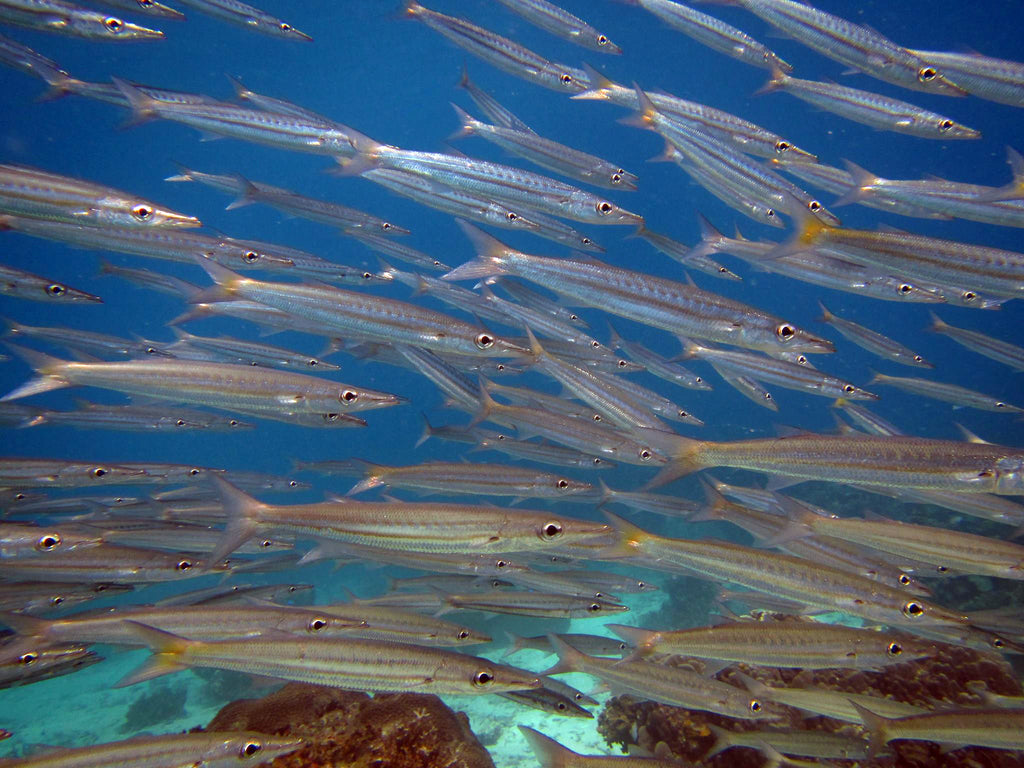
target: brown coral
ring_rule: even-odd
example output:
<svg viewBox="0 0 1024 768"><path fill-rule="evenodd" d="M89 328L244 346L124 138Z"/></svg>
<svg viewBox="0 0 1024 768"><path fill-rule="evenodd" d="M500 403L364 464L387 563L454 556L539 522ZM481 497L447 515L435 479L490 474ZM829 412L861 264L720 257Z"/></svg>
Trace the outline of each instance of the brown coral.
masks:
<svg viewBox="0 0 1024 768"><path fill-rule="evenodd" d="M745 673L770 685L815 686L879 696L924 706L936 706L937 702L959 707L980 706L981 698L967 687L973 681L983 681L990 691L1019 696L1022 687L1007 663L998 657L962 647L942 645L936 657L888 667L883 673L848 670L803 671L741 666ZM674 754L692 761L695 765L722 768L760 768L766 760L752 749L734 748L703 762L702 758L716 741L707 725L711 724L734 731L770 728L760 723L735 720L710 713L682 709L621 696L609 701L599 718L597 727L610 745L637 744L652 751L657 743L664 740ZM1024 763L1019 753L993 749L961 748L944 754L939 745L927 742L897 741L889 745L892 754L858 762L861 768L1021 768ZM824 730L852 735L861 731L860 727L823 717L813 717L788 707L778 707L781 717L771 724L780 729L800 728ZM717 673L716 678L742 687L732 667Z"/></svg>
<svg viewBox="0 0 1024 768"><path fill-rule="evenodd" d="M495 768L491 758L472 733L465 713L452 711L437 696L421 694L380 694L376 696L301 683L292 683L261 699L236 701L225 706L209 724L208 730L252 730L270 734L298 736L307 743L303 749L278 759L271 765L275 768L310 768L314 766L345 768Z"/></svg>

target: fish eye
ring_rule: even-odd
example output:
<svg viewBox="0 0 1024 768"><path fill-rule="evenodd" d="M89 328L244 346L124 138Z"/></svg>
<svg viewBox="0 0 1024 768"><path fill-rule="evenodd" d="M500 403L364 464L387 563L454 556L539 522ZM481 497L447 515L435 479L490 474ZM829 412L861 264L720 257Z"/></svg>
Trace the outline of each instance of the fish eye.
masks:
<svg viewBox="0 0 1024 768"><path fill-rule="evenodd" d="M768 208L765 212L765 216L770 219L775 217L776 213L774 209ZM719 272L724 272L724 269L720 269Z"/></svg>
<svg viewBox="0 0 1024 768"><path fill-rule="evenodd" d="M552 521L543 525L541 529L542 538L549 539L555 539L562 535L563 531L563 527L562 524L556 521Z"/></svg>
<svg viewBox="0 0 1024 768"><path fill-rule="evenodd" d="M888 655L893 656L897 656L901 654L903 650L901 645L896 641L888 643L887 650Z"/></svg>
<svg viewBox="0 0 1024 768"><path fill-rule="evenodd" d="M186 421L180 418L175 421L175 425L180 427L186 425Z"/></svg>
<svg viewBox="0 0 1024 768"><path fill-rule="evenodd" d="M914 289L911 285L904 283L898 286L897 290L900 294L905 295L910 293Z"/></svg>
<svg viewBox="0 0 1024 768"><path fill-rule="evenodd" d="M133 216L140 221L144 222L149 220L153 215L154 211L151 206L144 204L139 204L134 206L131 210Z"/></svg>
<svg viewBox="0 0 1024 768"><path fill-rule="evenodd" d="M228 422L229 426L238 426L239 422L235 419L230 419Z"/></svg>
<svg viewBox="0 0 1024 768"><path fill-rule="evenodd" d="M843 392L850 394L854 393L856 389L853 385L847 384L843 387Z"/></svg>
<svg viewBox="0 0 1024 768"><path fill-rule="evenodd" d="M494 680L493 674L488 670L479 670L473 677L473 685L480 687L484 687L490 685Z"/></svg>
<svg viewBox="0 0 1024 768"><path fill-rule="evenodd" d="M262 548L268 548L273 546L273 540L266 539L259 542L259 546Z"/></svg>
<svg viewBox="0 0 1024 768"><path fill-rule="evenodd" d="M595 340L591 343L592 348L597 349L601 348L601 343Z"/></svg>
<svg viewBox="0 0 1024 768"><path fill-rule="evenodd" d="M622 177L620 173L613 173L610 178L610 179L613 184L617 184L622 181Z"/></svg>
<svg viewBox="0 0 1024 768"><path fill-rule="evenodd" d="M501 372L505 371L505 366L503 363L499 363L495 366L497 371Z"/></svg>
<svg viewBox="0 0 1024 768"><path fill-rule="evenodd" d="M924 609L922 605L915 601L910 601L903 605L902 611L908 618L916 618L924 614Z"/></svg>
<svg viewBox="0 0 1024 768"><path fill-rule="evenodd" d="M614 207L612 204L606 201L600 201L596 206L596 210L602 215L608 215L613 211Z"/></svg>
<svg viewBox="0 0 1024 768"><path fill-rule="evenodd" d="M600 414L594 413L596 414L593 414L592 418L594 422L603 422L603 418Z"/></svg>
<svg viewBox="0 0 1024 768"><path fill-rule="evenodd" d="M327 626L327 620L320 617L310 620L307 626L308 630L312 632L317 632L321 630Z"/></svg>
<svg viewBox="0 0 1024 768"><path fill-rule="evenodd" d="M256 252L251 250L243 253L242 256L243 260L249 263L252 263L258 260L261 256Z"/></svg>
<svg viewBox="0 0 1024 768"><path fill-rule="evenodd" d="M1006 403L999 401L998 401L993 404L997 408L1003 409L1001 408L1006 408Z"/></svg>
<svg viewBox="0 0 1024 768"><path fill-rule="evenodd" d="M934 67L926 66L918 70L917 74L919 81L926 83L935 79L938 75L937 71Z"/></svg>
<svg viewBox="0 0 1024 768"><path fill-rule="evenodd" d="M940 132L946 132L950 130L954 125L953 121L948 119L944 119L939 123L938 128Z"/></svg>
<svg viewBox="0 0 1024 768"><path fill-rule="evenodd" d="M193 563L191 561L183 559L176 564L175 569L181 572L188 571L193 567Z"/></svg>
<svg viewBox="0 0 1024 768"><path fill-rule="evenodd" d="M599 46L603 46L607 45L610 41L606 36L602 34L597 37L596 41Z"/></svg>
<svg viewBox="0 0 1024 768"><path fill-rule="evenodd" d="M961 297L964 302L972 302L977 299L977 294L972 291L964 291Z"/></svg>
<svg viewBox="0 0 1024 768"><path fill-rule="evenodd" d="M102 467L97 467L92 469L91 473L93 477L101 478L108 474L108 470Z"/></svg>
<svg viewBox="0 0 1024 768"><path fill-rule="evenodd" d="M776 327L775 331L776 335L781 341L786 342L790 341L794 337L796 332L794 327L786 323L782 323Z"/></svg>
<svg viewBox="0 0 1024 768"><path fill-rule="evenodd" d="M766 401L770 401L774 399L770 392L764 392L763 396Z"/></svg>
<svg viewBox="0 0 1024 768"><path fill-rule="evenodd" d="M775 151L780 154L786 152L790 150L792 145L788 142L784 140L778 140L775 145Z"/></svg>
<svg viewBox="0 0 1024 768"><path fill-rule="evenodd" d="M285 22L281 22L278 26L281 31L288 32L292 31L292 26Z"/></svg>
<svg viewBox="0 0 1024 768"><path fill-rule="evenodd" d="M1001 649L1005 647L1005 642L999 636L994 636L991 641L992 646L997 649Z"/></svg>
<svg viewBox="0 0 1024 768"><path fill-rule="evenodd" d="M468 630L463 629L458 632L456 637L460 640L464 640L469 638L470 634Z"/></svg>
<svg viewBox="0 0 1024 768"><path fill-rule="evenodd" d="M243 757L250 757L258 753L262 750L262 745L258 742L250 741L243 745L240 751L240 755Z"/></svg>
<svg viewBox="0 0 1024 768"><path fill-rule="evenodd" d="M564 85L571 85L574 81L573 77L567 73L563 73L560 77L560 82Z"/></svg>
<svg viewBox="0 0 1024 768"><path fill-rule="evenodd" d="M750 712L755 714L761 712L763 708L762 703L758 700L754 699L749 702L748 708Z"/></svg>
<svg viewBox="0 0 1024 768"><path fill-rule="evenodd" d="M494 564L496 568L500 569L504 568L508 566L508 562L504 560L497 560Z"/></svg>
<svg viewBox="0 0 1024 768"><path fill-rule="evenodd" d="M948 567L946 566L941 565L936 567L937 572L943 574L947 573L948 571Z"/></svg>
<svg viewBox="0 0 1024 768"><path fill-rule="evenodd" d="M512 211L508 211L505 216L508 221L513 222L517 221L519 217L516 213Z"/></svg>
<svg viewBox="0 0 1024 768"><path fill-rule="evenodd" d="M189 469L188 474L193 477L197 476L201 473L201 469L193 467Z"/></svg>
<svg viewBox="0 0 1024 768"><path fill-rule="evenodd" d="M155 5L154 4L153 0L137 0L138 4L142 7L149 7L153 5Z"/></svg>
<svg viewBox="0 0 1024 768"><path fill-rule="evenodd" d="M583 237L580 242L584 245L588 245L588 246L593 244L593 241L588 237Z"/></svg>
<svg viewBox="0 0 1024 768"><path fill-rule="evenodd" d="M374 277L373 273L366 271L361 274L362 278L366 280L372 279Z"/></svg>
<svg viewBox="0 0 1024 768"><path fill-rule="evenodd" d="M55 534L47 534L39 538L35 547L41 551L49 551L57 547L62 543L62 539L59 534L53 533Z"/></svg>
<svg viewBox="0 0 1024 768"><path fill-rule="evenodd" d="M474 342L479 349L484 350L491 348L494 345L495 341L494 337L487 333L480 333L475 337Z"/></svg>
<svg viewBox="0 0 1024 768"><path fill-rule="evenodd" d="M306 362L308 366L313 367L317 366L320 362L316 359L310 359Z"/></svg>
<svg viewBox="0 0 1024 768"><path fill-rule="evenodd" d="M639 458L643 461L648 461L653 457L653 453L647 448L642 448L638 453Z"/></svg>
<svg viewBox="0 0 1024 768"><path fill-rule="evenodd" d="M341 393L340 400L345 403L351 403L357 400L359 396L358 392L353 390L347 389Z"/></svg>
<svg viewBox="0 0 1024 768"><path fill-rule="evenodd" d="M60 284L53 283L47 286L45 290L49 295L57 297L63 296L66 292L66 287Z"/></svg>
<svg viewBox="0 0 1024 768"><path fill-rule="evenodd" d="M603 462L603 460L599 457L594 457L591 462L596 466L600 466Z"/></svg>
<svg viewBox="0 0 1024 768"><path fill-rule="evenodd" d="M898 579L899 583L904 586L908 586L911 582L911 578L906 573L901 573Z"/></svg>
<svg viewBox="0 0 1024 768"><path fill-rule="evenodd" d="M104 26L111 32L118 33L122 31L124 27L124 23L121 19L114 17L106 17L103 22Z"/></svg>
<svg viewBox="0 0 1024 768"><path fill-rule="evenodd" d="M30 665L38 659L38 654L35 652L27 652L18 657L18 661L22 664L26 665Z"/></svg>
<svg viewBox="0 0 1024 768"><path fill-rule="evenodd" d="M815 200L812 200L807 203L807 209L813 213L816 213L821 211L823 207L819 201Z"/></svg>
<svg viewBox="0 0 1024 768"><path fill-rule="evenodd" d="M385 231L389 231L392 227L392 226L388 221L387 223L386 221L381 223L381 228Z"/></svg>
<svg viewBox="0 0 1024 768"><path fill-rule="evenodd" d="M51 606L56 607L60 605L64 602L64 597L59 595L58 595L51 598L50 603Z"/></svg>
<svg viewBox="0 0 1024 768"><path fill-rule="evenodd" d="M569 483L565 478L561 478L556 482L556 486L560 489L566 489L569 487Z"/></svg>
<svg viewBox="0 0 1024 768"><path fill-rule="evenodd" d="M560 711L566 711L567 707L565 703L563 702L559 702L556 704L556 708Z"/></svg>
<svg viewBox="0 0 1024 768"><path fill-rule="evenodd" d="M293 488L298 487L298 485L297 481L293 480L289 480L288 485L289 487Z"/></svg>
<svg viewBox="0 0 1024 768"><path fill-rule="evenodd" d="M920 355L913 355L915 356L913 358L915 362L920 363L924 362L924 358Z"/></svg>
<svg viewBox="0 0 1024 768"><path fill-rule="evenodd" d="M601 611L602 607L600 603L593 603L587 606L587 611L593 613Z"/></svg>
<svg viewBox="0 0 1024 768"><path fill-rule="evenodd" d="M796 361L799 365L807 365L808 361L807 356L800 354L802 355L797 356Z"/></svg>
<svg viewBox="0 0 1024 768"><path fill-rule="evenodd" d="M627 361L623 359L619 359L617 362L617 366L621 368L623 368L627 367L628 363Z"/></svg>

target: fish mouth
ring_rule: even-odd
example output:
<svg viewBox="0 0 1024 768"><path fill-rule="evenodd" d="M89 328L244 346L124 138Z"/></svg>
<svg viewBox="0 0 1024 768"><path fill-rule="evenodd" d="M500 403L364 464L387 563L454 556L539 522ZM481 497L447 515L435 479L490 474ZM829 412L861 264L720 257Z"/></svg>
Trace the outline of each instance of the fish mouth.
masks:
<svg viewBox="0 0 1024 768"><path fill-rule="evenodd" d="M621 209L619 209L614 218L614 223L617 224L632 226L636 227L645 225L644 218L640 215Z"/></svg>
<svg viewBox="0 0 1024 768"><path fill-rule="evenodd" d="M126 37L137 38L143 38L162 39L166 36L162 31L148 28L138 25L126 22L123 31Z"/></svg>
<svg viewBox="0 0 1024 768"><path fill-rule="evenodd" d="M160 226L170 227L191 228L198 228L203 226L201 221L197 217L180 214L171 211L159 210L156 217L160 222Z"/></svg>

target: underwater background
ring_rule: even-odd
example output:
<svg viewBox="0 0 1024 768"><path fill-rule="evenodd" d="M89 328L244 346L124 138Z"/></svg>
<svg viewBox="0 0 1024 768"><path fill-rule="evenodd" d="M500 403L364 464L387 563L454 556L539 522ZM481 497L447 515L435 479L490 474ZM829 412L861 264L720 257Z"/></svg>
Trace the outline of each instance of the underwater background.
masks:
<svg viewBox="0 0 1024 768"><path fill-rule="evenodd" d="M231 74L258 93L285 99L352 126L379 141L410 149L440 151L459 124L449 101L482 118L464 91L456 88L464 63L472 79L542 135L613 161L640 177L638 192L610 192L610 199L645 218L648 227L689 245L699 241L698 210L727 235L737 226L748 239L786 237L725 207L671 163L648 163L663 147L658 135L617 123L628 111L607 103L575 100L512 77L472 57L384 0L261 0L261 7L314 37L314 43L295 43L257 35L188 9L186 23L124 15L163 30L168 38L159 42L97 43L2 26L1 32L50 57L77 78L100 82L115 76L146 85L232 98ZM378 260L364 245L329 228L257 205L226 211L227 196L199 184L165 184L178 163L207 173L234 174L365 210L412 230L402 241L454 266L473 258L473 249L450 216L428 209L361 178L333 176L331 160L229 139L206 141L187 126L158 120L125 129L127 110L75 96L42 101L43 83L13 70L0 70L0 162L29 165L130 191L197 217L212 231L296 247L349 265L378 269ZM807 79L831 79L935 109L983 132L981 141L932 141L874 130L814 109L783 93L754 96L767 74L709 50L640 9L609 0L561 0L561 4L610 36L625 52L619 57L599 56L536 29L497 3L480 0L436 0L429 7L472 20L549 58L575 66L587 61L613 80L704 102L772 129L834 166L846 158L887 179L939 177L1000 187L1010 180L1005 147L1024 148L1020 109L975 98L945 99L853 75L792 40L774 37L762 21L734 7L703 7L770 46ZM257 418L255 431L139 433L49 427L1 429L3 456L175 462L296 477L312 487L284 494L256 493L265 502L296 503L347 491L353 480L293 471L293 462L353 458L398 465L466 456L466 445L432 439L417 448L424 412L434 424L466 424L468 415L442 410L444 395L410 370L339 354L328 357L342 369L318 375L402 395L408 404L366 413L366 429L314 430ZM818 299L835 313L898 339L935 364L924 376L992 394L1016 405L1024 402L1022 375L926 330L930 308L948 322L1020 344L1024 303L1010 300L997 311L876 301L760 272L727 255L720 259L744 279L736 283L690 272L697 285L774 313L836 342L837 353L814 360L820 368L865 387L873 369L894 375L918 375L847 342L819 320ZM149 653L106 648L105 661L72 675L0 691L0 726L15 733L0 745L0 756L21 755L32 744L76 745L203 726L225 702L254 693L244 677L179 674L125 689L110 688ZM0 316L25 324L61 326L170 342L168 322L186 309L182 301L99 273L100 258L209 284L199 267L84 250L8 232L0 233L0 261L54 279L103 297L103 305L47 305L0 297ZM1024 3L995 1L818 2L818 7L873 27L905 47L935 50L975 49L989 56L1021 60ZM775 392L778 414L757 406L727 386L705 363L692 362L714 391L682 390L645 373L633 377L693 411L707 426L677 426L687 436L726 441L772 434L780 423L823 433L835 428L828 400L785 389ZM532 765L514 724L533 725L581 752L611 752L591 720L556 718L498 698L444 698L465 712L499 766ZM1024 445L1021 417L968 409L882 387L871 410L917 436L959 440L954 421L993 443ZM662 591L624 598L632 613L611 617L623 623L695 626L707 623L710 584L644 572ZM383 593L389 577L415 574L404 568L319 564L245 577L249 583L314 583L316 603ZM1023 251L1019 229L955 220L909 219L854 205L834 209L847 227L889 226L970 243ZM608 249L601 261L683 281L685 269L622 228L578 225ZM600 620L567 621L460 614L460 619L494 636L496 644L470 650L499 658L505 630L531 636L550 631L599 632ZM839 486L808 483L793 492L836 511L905 515L906 504ZM749 537L724 523L693 525L640 512L629 519L667 536L716 536L747 544ZM623 319L613 319L618 332L669 357L680 350L672 335ZM215 575L145 588L101 604L140 603L219 582ZM254 325L212 317L186 325L191 333L259 338ZM125 400L112 392L71 389L34 397L31 403L67 409L78 395L114 404ZM530 254L567 255L563 246L501 229L496 237ZM600 475L615 489L638 489L654 470L621 465ZM452 144L475 157L531 167L472 136ZM323 354L324 339L287 331L265 340L312 354ZM0 364L0 391L7 392L30 378L27 366L13 358ZM1021 599L997 593L1010 582L980 580L986 608ZM529 372L501 381L557 393L552 381ZM700 500L697 480L685 477L660 491ZM513 657L513 663L539 671L554 659L530 651ZM594 335L607 341L604 313L582 307ZM566 514L601 520L594 503L565 503ZM364 290L407 300L410 290L396 283ZM717 471L728 482L757 482L752 473ZM975 518L959 518L960 530L992 531ZM501 453L473 454L473 460L512 462ZM566 470L574 478L596 482L596 473ZM446 306L426 295L415 300L445 312ZM566 680L589 691L585 675Z"/></svg>

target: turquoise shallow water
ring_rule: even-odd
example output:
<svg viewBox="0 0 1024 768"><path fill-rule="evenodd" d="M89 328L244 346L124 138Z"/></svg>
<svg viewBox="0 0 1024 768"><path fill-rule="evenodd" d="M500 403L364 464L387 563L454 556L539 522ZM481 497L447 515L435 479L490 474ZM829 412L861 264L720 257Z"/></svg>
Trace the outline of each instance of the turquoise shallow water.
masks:
<svg viewBox="0 0 1024 768"><path fill-rule="evenodd" d="M152 44L97 44L4 27L0 31L49 56L76 77L101 82L113 77L229 99L231 74L259 93L284 98L343 122L381 141L412 149L439 151L458 125L449 100L479 114L456 84L464 61L472 78L541 134L615 161L641 177L639 192L609 194L616 202L643 215L651 228L691 245L698 240L697 210L728 234L737 225L748 238L778 238L778 232L745 219L696 186L675 165L647 163L661 149L658 137L615 122L627 113L609 104L575 101L504 74L458 49L419 23L398 18L396 3L368 0L330 3L265 1L262 6L315 37L310 45L258 36L190 10L187 23L158 22L168 39ZM41 83L10 69L0 71L0 162L31 165L129 190L196 216L214 231L297 247L354 266L376 269L376 258L360 244L325 227L254 205L226 212L227 197L200 185L163 183L177 163L209 173L234 173L370 211L412 230L403 241L455 266L473 257L470 245L451 219L360 179L332 176L330 160L231 140L203 141L193 129L162 121L124 129L125 110L75 97L40 102ZM941 177L992 185L1008 182L1004 146L1021 146L1019 109L975 99L946 99L902 90L843 70L791 40L771 36L762 22L732 7L714 11L773 47L805 78L832 79L941 110L984 133L981 142L940 142L878 132L811 109L784 94L753 96L766 74L701 47L638 9L612 2L563 1L625 49L622 57L602 57L537 30L499 5L481 0L438 0L436 9L468 18L556 60L594 64L614 80L705 102L771 128L835 166L846 158L889 178ZM267 420L248 433L142 434L60 428L3 429L0 438L4 456L177 462L295 476L313 485L306 491L260 497L275 502L314 500L349 489L349 480L292 473L292 461L356 457L393 464L461 458L466 446L433 439L416 449L422 410L433 422L462 424L468 417L441 409L444 399L428 381L404 369L336 354L341 370L324 377L400 394L409 404L368 413L366 430L306 430ZM0 754L21 754L31 743L84 744L141 732L168 732L205 723L237 691L184 673L131 689L109 688L146 655L106 648L104 662L70 676L0 692L0 726L15 732ZM692 273L699 286L771 311L836 341L838 350L818 367L865 386L874 368L893 375L919 375L871 356L818 321L817 299L837 313L899 339L936 365L931 377L1022 403L1021 375L926 331L926 307L874 301L754 271L736 259L722 258L744 281L728 282ZM56 325L170 342L168 322L183 310L182 301L97 274L100 259L157 270L205 285L209 282L196 267L90 252L4 232L2 261L103 296L104 305L55 307L0 297L0 316L31 325ZM951 50L966 46L992 56L1018 58L1024 9L1008 3L822 2L819 6L873 26L907 47ZM827 400L778 389L778 414L759 408L726 386L705 363L692 364L715 388L710 393L681 390L645 374L635 378L693 410L708 426L682 434L720 440L769 435L779 422L821 432L834 427ZM1021 420L882 389L872 409L915 435L956 440L955 421L993 442L1024 445ZM487 732L497 763L514 766L523 747L510 723L531 724L587 751L602 747L592 721L551 718L501 700L453 698L451 704L468 709L478 734ZM907 219L860 207L836 209L850 227L891 226L962 241L1021 251L1019 230L961 221ZM322 564L253 577L257 582L288 581L316 584L316 602L344 599L345 589L364 597L384 592L387 578L412 571ZM609 262L682 281L684 270L621 228L580 226L606 246ZM995 313L940 306L944 320L1019 344L1024 314L1020 301L1010 301ZM681 626L705 622L686 595L663 592L627 598L629 623L655 623L670 610ZM900 516L902 507L881 497L818 485L803 488L819 503L850 512L868 509ZM562 622L466 614L466 621L501 639L505 628L531 635L567 626ZM640 512L635 521L666 535L748 538L723 524L691 526ZM680 349L672 335L616 318L619 332L669 356ZM210 318L187 326L192 333L258 338L254 325ZM104 402L123 402L116 394L71 389L39 396L28 402L66 409L79 394ZM653 473L622 465L604 478L615 488L636 489ZM556 244L500 231L497 236L533 254L567 254ZM529 167L479 139L454 143L473 156ZM287 332L269 341L313 354L323 352L323 339ZM13 360L0 366L0 390L7 392L28 378L27 367ZM149 601L185 587L157 585L105 604ZM597 337L607 339L604 312L581 309ZM692 477L664 489L690 499L701 497ZM565 513L598 520L592 504L564 504ZM553 394L558 387L534 372L520 381ZM552 661L530 652L512 658L533 670ZM389 297L408 299L410 291L397 285L374 290ZM998 605L1004 584L992 581L986 604ZM958 520L965 530L993 531L974 519ZM597 631L593 621L575 621L570 631ZM725 472L725 479L754 483L756 476ZM159 691L150 712L138 698ZM211 586L217 579L204 576L187 586ZM426 296L417 300L441 310L445 306ZM504 462L502 453L473 456ZM670 580L648 573L654 584Z"/></svg>

